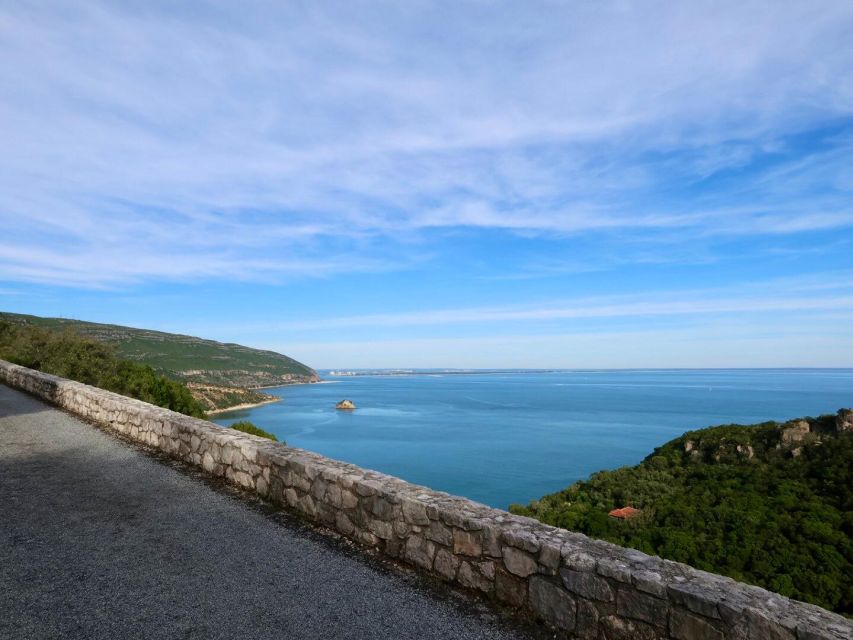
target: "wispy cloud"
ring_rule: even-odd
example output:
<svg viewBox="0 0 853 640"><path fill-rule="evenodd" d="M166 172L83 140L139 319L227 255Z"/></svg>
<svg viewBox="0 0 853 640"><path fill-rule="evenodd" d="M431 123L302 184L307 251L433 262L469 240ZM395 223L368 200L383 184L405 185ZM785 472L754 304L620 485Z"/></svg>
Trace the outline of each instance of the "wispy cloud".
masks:
<svg viewBox="0 0 853 640"><path fill-rule="evenodd" d="M748 312L838 310L853 310L853 295L842 297L833 295L819 298L786 298L772 297L756 299L722 298L707 300L676 300L664 302L625 302L614 304L597 304L593 301L580 300L570 306L558 307L484 308L456 309L395 314L376 314L280 324L275 326L278 330L344 328L358 327L405 326L432 326L440 324L452 324L473 323L480 325L493 322L562 320L571 319L724 314Z"/></svg>
<svg viewBox="0 0 853 640"><path fill-rule="evenodd" d="M746 283L718 288L686 289L663 292L585 297L549 301L538 304L437 309L421 308L411 311L318 318L296 321L274 322L243 322L237 327L207 326L206 331L219 332L243 331L248 333L283 334L307 330L313 333L331 330L365 328L369 329L448 326L472 324L487 330L491 324L511 324L527 326L550 321L633 318L729 317L780 312L788 319L793 314L817 315L853 311L853 273L840 272L835 274L824 274L820 277L791 277Z"/></svg>
<svg viewBox="0 0 853 640"><path fill-rule="evenodd" d="M679 329L619 330L566 333L550 333L542 335L504 334L483 337L350 340L275 343L268 346L302 358L310 356L317 367L326 368L354 367L434 367L527 368L533 363L540 368L599 368L796 367L849 367L848 355L853 349L853 336L849 333L825 332L820 325L806 325L802 331L785 328L769 333L754 325L706 325ZM472 355L460 362L460 353ZM802 348L792 349L791 343L796 343Z"/></svg>
<svg viewBox="0 0 853 640"><path fill-rule="evenodd" d="M517 4L445 3L195 4L191 9L160 1L136 7L120 2L13 4L0 7L0 134L7 152L0 159L0 279L77 286L118 286L150 280L280 278L394 268L409 264L412 244L421 243L420 255L442 253L433 246L448 229L568 237L589 235L623 246L622 260L641 259L651 248L693 240L709 252L732 235L793 235L852 226L850 162L853 138L841 134L853 116L853 52L847 43L853 24L853 6L842 0L803 3L741 2ZM818 141L804 154L799 136L809 132Z"/></svg>

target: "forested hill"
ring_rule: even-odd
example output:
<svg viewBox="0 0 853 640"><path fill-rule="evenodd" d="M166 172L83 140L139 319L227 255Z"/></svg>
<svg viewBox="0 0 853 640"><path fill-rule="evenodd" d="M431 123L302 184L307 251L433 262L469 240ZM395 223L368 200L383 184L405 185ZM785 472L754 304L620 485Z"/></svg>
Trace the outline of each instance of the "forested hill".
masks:
<svg viewBox="0 0 853 640"><path fill-rule="evenodd" d="M600 472L565 489L524 506L514 505L509 510L555 525L725 575L849 615L853 612L853 413L849 408L833 415L776 423L719 426L689 432L662 446L636 466ZM611 510L627 506L639 509L633 518L621 519L609 516Z"/></svg>
<svg viewBox="0 0 853 640"><path fill-rule="evenodd" d="M319 377L313 369L283 354L183 335L105 324L58 318L49 318L0 312L0 321L6 320L15 324L41 327L53 330L69 329L86 337L115 345L120 358L151 366L156 372L188 382L244 388L254 388L292 383L317 381Z"/></svg>

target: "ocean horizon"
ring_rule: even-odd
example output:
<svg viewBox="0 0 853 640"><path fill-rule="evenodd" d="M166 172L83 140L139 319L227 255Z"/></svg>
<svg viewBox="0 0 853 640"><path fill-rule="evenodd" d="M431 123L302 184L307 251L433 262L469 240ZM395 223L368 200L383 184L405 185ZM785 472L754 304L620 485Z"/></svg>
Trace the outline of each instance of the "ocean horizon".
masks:
<svg viewBox="0 0 853 640"><path fill-rule="evenodd" d="M719 424L748 424L831 413L853 404L853 368L737 368L721 369L646 368L640 369L339 369L319 371L328 384L289 385L265 390L283 401L215 416L214 422L226 426L238 420L250 420L289 444L504 509L511 503L525 503L561 489L598 471L636 464L661 445L687 431ZM335 411L334 404L345 398L352 399L358 408L353 412Z"/></svg>

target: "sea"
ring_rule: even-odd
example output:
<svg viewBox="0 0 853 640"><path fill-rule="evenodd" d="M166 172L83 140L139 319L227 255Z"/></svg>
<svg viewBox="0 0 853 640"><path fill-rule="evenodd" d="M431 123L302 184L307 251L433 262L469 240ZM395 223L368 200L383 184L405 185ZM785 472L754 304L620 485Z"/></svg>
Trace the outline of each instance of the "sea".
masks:
<svg viewBox="0 0 853 640"><path fill-rule="evenodd" d="M689 430L720 424L744 424L834 413L840 408L853 406L853 369L729 370L567 370L563 371L413 372L402 375L323 375L324 383L286 386L264 390L282 398L281 402L217 415L214 422L226 426L238 420L249 420L292 445L500 508L530 501L559 490L595 472L638 463L659 446ZM358 408L351 412L335 410L336 402L351 398Z"/></svg>

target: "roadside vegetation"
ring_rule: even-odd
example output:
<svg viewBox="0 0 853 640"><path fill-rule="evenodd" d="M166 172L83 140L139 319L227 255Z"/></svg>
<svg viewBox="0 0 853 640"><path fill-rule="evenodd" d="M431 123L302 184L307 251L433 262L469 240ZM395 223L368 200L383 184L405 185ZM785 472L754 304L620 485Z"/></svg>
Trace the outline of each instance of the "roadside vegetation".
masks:
<svg viewBox="0 0 853 640"><path fill-rule="evenodd" d="M662 446L636 466L600 472L557 493L549 495L526 506L512 505L510 511L555 525L744 581L851 616L853 607L853 432L836 429L836 416L808 419L808 433L797 433L796 423L765 423L751 426L729 425L689 432ZM637 517L622 521L608 516L610 510L630 505L642 511Z"/></svg>
<svg viewBox="0 0 853 640"><path fill-rule="evenodd" d="M57 331L0 321L0 358L16 364L98 387L195 417L205 418L204 408L192 395L185 385L158 374L149 366L125 360L118 357L114 346L81 336L69 330Z"/></svg>
<svg viewBox="0 0 853 640"><path fill-rule="evenodd" d="M266 431L258 427L249 421L240 421L232 424L229 428L249 434L272 440L278 442L278 438L273 434Z"/></svg>

